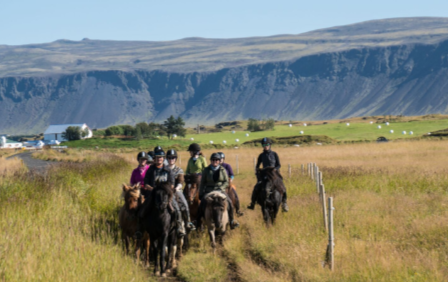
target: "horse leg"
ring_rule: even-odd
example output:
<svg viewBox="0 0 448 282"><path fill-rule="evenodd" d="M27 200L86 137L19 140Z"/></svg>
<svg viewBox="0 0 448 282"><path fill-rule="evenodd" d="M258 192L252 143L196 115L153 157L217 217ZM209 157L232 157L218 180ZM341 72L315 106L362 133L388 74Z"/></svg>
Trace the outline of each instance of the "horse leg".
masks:
<svg viewBox="0 0 448 282"><path fill-rule="evenodd" d="M162 277L166 277L166 266L165 268L166 254L168 237L167 233L162 236L161 244L160 248L161 246L160 263L161 273ZM169 265L169 262L168 263Z"/></svg>
<svg viewBox="0 0 448 282"><path fill-rule="evenodd" d="M122 239L124 243L125 250L125 254L128 255L129 251L129 236L127 236L123 231L122 235Z"/></svg>
<svg viewBox="0 0 448 282"><path fill-rule="evenodd" d="M265 205L262 209L263 213L263 217L267 228L269 228L271 224L271 222L268 208Z"/></svg>
<svg viewBox="0 0 448 282"><path fill-rule="evenodd" d="M149 260L150 246L149 235L148 237L147 233L143 240L146 253L145 256L145 262L144 267L147 268L150 266Z"/></svg>
<svg viewBox="0 0 448 282"><path fill-rule="evenodd" d="M178 239L177 244L177 248L178 256L177 256L179 260L181 259L183 255L183 251L184 241L185 239L189 240L187 239L188 233L187 236L186 236L182 238ZM173 265L173 267L177 267L175 266Z"/></svg>
<svg viewBox="0 0 448 282"><path fill-rule="evenodd" d="M136 256L136 264L139 265L140 260L141 246L142 240L138 240L136 239L134 240L135 245L134 252Z"/></svg>
<svg viewBox="0 0 448 282"><path fill-rule="evenodd" d="M210 229L208 230L211 243L211 247L213 248L213 253L215 254L216 245L215 238L215 231L214 229Z"/></svg>
<svg viewBox="0 0 448 282"><path fill-rule="evenodd" d="M151 248L151 254L153 255L154 267L154 275L156 276L160 276L158 260L158 252L160 247L157 246L157 242L154 241L156 240L150 240Z"/></svg>

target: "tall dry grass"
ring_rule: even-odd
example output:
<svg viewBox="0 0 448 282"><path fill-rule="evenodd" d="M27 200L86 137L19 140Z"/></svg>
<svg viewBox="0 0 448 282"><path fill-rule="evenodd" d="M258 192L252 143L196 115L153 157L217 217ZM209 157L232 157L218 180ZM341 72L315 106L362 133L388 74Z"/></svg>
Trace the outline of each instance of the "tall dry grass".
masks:
<svg viewBox="0 0 448 282"><path fill-rule="evenodd" d="M283 166L282 170L288 190L290 212L279 216L276 226L268 230L264 226L259 208L254 211L246 211L245 216L240 218L241 228L231 232L221 253L222 257L236 267L236 273L241 280L252 281L446 281L448 277L448 248L445 237L448 220L448 200L446 196L448 189L448 159L443 157L448 153L447 141L427 141L380 144L361 144L330 146L272 148L280 154ZM335 208L336 265L334 273L322 267L328 239L323 227L322 213L314 182L300 173L300 165L315 161L323 172L327 196L334 196ZM257 156L261 149L225 150L228 162L235 168L235 158L238 153L240 164L240 172L235 181L243 206L248 204L255 179L253 172L253 157ZM293 176L288 179L287 168L288 163L293 166ZM206 238L199 250L206 251L210 248ZM205 151L209 156L211 151Z"/></svg>
<svg viewBox="0 0 448 282"><path fill-rule="evenodd" d="M104 155L101 161L79 164L65 164L53 169L45 176L19 171L2 179L0 186L0 281L145 281L153 279L142 268L134 264L132 257L124 256L118 239L117 212L120 205L121 183L127 179L130 167L120 158Z"/></svg>

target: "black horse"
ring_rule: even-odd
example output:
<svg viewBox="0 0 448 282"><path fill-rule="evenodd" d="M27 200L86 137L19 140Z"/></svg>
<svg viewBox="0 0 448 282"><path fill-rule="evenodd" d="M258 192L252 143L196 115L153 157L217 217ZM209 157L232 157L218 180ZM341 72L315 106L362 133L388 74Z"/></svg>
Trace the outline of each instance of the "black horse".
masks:
<svg viewBox="0 0 448 282"><path fill-rule="evenodd" d="M274 167L269 167L262 169L257 169L257 178L261 181L255 185L261 185L258 195L257 202L261 207L262 212L264 220L268 228L274 223L282 201L282 197L286 190L281 177Z"/></svg>
<svg viewBox="0 0 448 282"><path fill-rule="evenodd" d="M155 266L154 269L154 274L157 276L161 275L166 278L166 272L170 272L173 262L175 249L177 241L175 227L175 219L169 210L169 205L172 199L173 195L170 183L162 183L155 187L151 195L150 209L144 216L142 220L143 229L149 233L150 237L150 252ZM168 256L168 260L165 267L165 261ZM160 264L160 272L158 270Z"/></svg>

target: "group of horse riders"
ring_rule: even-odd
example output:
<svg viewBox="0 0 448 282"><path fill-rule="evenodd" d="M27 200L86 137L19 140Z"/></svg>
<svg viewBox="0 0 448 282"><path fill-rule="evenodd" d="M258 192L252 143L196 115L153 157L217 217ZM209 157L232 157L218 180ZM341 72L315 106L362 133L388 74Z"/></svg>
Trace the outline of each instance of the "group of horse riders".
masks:
<svg viewBox="0 0 448 282"><path fill-rule="evenodd" d="M141 193L145 198L147 202L151 203L151 197L153 188L158 184L166 182L170 183L174 192L177 197L173 197L171 204L176 220L177 232L178 237L186 236L186 231L183 222L183 217L187 222L187 228L192 231L201 226L201 221L206 209L206 201L202 201L207 194L211 192L216 191L226 194L226 189L230 186L234 178L232 167L227 163L225 163L225 155L221 152L213 153L210 158L211 165L208 165L199 145L194 143L189 146L190 158L185 173L188 174L197 174L200 178L199 195L201 202L199 209L196 225L191 221L188 203L182 191L184 180L184 171L176 163L178 156L176 150L171 149L166 152L159 146L155 147L153 151L147 152L139 152L137 156L138 166L131 174L130 185L141 185ZM272 141L268 138L263 138L261 142L263 147L263 151L259 156L256 168L263 167L274 167L278 171L281 166L277 153L271 150ZM229 196L226 195L229 219L231 229L238 227L239 223L234 220L234 208ZM251 203L247 208L254 209L255 203L259 193L262 179L259 179L252 192ZM283 211L288 212L286 192L283 196L282 207ZM140 223L134 236L138 239L142 237ZM141 210L138 217L143 217L145 211ZM238 196L234 190L237 202L239 208L239 203ZM144 209L149 209L148 205Z"/></svg>

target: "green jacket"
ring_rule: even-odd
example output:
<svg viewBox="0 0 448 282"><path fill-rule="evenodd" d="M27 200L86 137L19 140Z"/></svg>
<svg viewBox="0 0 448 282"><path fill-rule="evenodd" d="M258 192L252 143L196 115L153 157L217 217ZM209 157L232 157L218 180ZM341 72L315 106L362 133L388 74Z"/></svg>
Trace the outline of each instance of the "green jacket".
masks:
<svg viewBox="0 0 448 282"><path fill-rule="evenodd" d="M207 167L207 163L205 158L203 156L199 156L195 163L193 159L194 158L190 158L187 165L186 174L193 174L202 173L203 170Z"/></svg>
<svg viewBox="0 0 448 282"><path fill-rule="evenodd" d="M203 170L202 175L199 192L200 199L201 198L208 193L209 193L213 191L220 191L225 192L226 189L229 185L229 179L226 171L224 167L220 166L219 171L219 177L217 182L214 181L213 176L213 170L208 166Z"/></svg>

